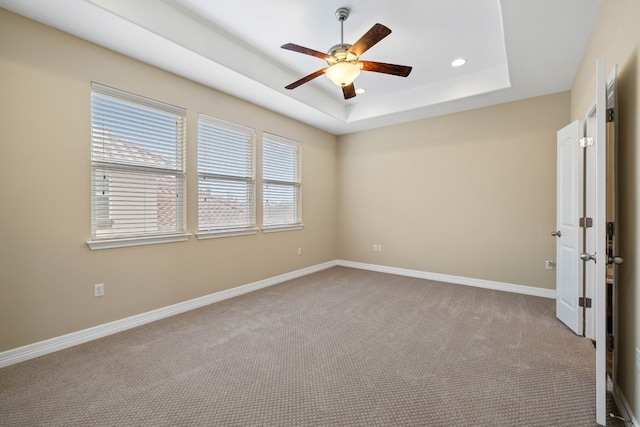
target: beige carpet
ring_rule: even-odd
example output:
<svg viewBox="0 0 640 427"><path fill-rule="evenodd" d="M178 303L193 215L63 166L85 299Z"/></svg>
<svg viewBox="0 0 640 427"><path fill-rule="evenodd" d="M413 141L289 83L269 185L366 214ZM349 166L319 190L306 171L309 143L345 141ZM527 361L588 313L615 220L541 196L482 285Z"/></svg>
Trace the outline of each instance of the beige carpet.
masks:
<svg viewBox="0 0 640 427"><path fill-rule="evenodd" d="M313 425L373 426L402 425L460 426L595 426L595 351L590 341L575 335L555 319L553 300L337 267L0 370L0 426L290 426Z"/></svg>

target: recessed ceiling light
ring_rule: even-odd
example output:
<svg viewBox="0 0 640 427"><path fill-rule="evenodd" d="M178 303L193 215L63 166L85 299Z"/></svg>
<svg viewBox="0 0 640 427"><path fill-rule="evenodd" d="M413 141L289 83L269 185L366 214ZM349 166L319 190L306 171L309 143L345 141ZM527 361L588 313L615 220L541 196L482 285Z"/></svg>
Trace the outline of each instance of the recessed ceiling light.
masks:
<svg viewBox="0 0 640 427"><path fill-rule="evenodd" d="M464 65L466 62L466 60L462 58L457 58L459 59L455 59L451 64L452 67L458 67Z"/></svg>
<svg viewBox="0 0 640 427"><path fill-rule="evenodd" d="M356 90L356 94L364 94L366 91L367 90L363 88L359 88L357 89Z"/></svg>

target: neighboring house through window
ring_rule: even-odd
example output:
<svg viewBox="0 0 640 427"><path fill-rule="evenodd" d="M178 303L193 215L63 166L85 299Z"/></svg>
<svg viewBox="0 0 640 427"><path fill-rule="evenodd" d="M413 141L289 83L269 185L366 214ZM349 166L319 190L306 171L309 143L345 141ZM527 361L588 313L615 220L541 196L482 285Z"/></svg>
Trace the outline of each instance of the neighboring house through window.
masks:
<svg viewBox="0 0 640 427"><path fill-rule="evenodd" d="M257 232L255 220L255 147L256 133L253 129L200 114L198 126L198 238L223 237L232 235L253 234Z"/></svg>
<svg viewBox="0 0 640 427"><path fill-rule="evenodd" d="M276 231L302 228L301 207L301 143L272 134L264 133L263 142L263 231Z"/></svg>
<svg viewBox="0 0 640 427"><path fill-rule="evenodd" d="M186 240L184 187L185 175L184 156L186 110L92 82L91 139L92 189L91 228L92 239L88 244L93 249L181 240ZM105 245L106 240L113 241Z"/></svg>

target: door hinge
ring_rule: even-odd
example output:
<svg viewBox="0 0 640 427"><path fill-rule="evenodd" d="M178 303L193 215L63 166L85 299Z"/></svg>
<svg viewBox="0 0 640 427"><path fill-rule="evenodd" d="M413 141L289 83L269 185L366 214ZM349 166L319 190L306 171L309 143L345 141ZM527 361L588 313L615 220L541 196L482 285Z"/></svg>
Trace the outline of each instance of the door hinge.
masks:
<svg viewBox="0 0 640 427"><path fill-rule="evenodd" d="M609 108L608 110L607 108L606 121L609 122L614 122L615 120L615 115L614 108Z"/></svg>
<svg viewBox="0 0 640 427"><path fill-rule="evenodd" d="M579 227L582 228L589 228L593 227L593 219L589 217L581 217L583 218L579 218Z"/></svg>
<svg viewBox="0 0 640 427"><path fill-rule="evenodd" d="M591 308L592 306L592 299L590 298L579 297L579 305L580 307Z"/></svg>
<svg viewBox="0 0 640 427"><path fill-rule="evenodd" d="M612 334L607 334L607 351L613 351L614 349L614 335Z"/></svg>
<svg viewBox="0 0 640 427"><path fill-rule="evenodd" d="M579 144L581 148L585 148L593 146L594 141L593 138L594 137L586 136L581 138L580 137Z"/></svg>

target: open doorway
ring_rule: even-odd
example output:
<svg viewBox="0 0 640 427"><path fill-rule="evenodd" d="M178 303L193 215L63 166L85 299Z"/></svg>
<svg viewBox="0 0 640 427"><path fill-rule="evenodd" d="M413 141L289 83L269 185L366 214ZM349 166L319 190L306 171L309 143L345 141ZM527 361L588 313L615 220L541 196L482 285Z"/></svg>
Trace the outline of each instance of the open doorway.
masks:
<svg viewBox="0 0 640 427"><path fill-rule="evenodd" d="M557 229L551 234L557 237L556 254L557 265L556 280L556 316L577 334L596 341L596 412L598 425L606 425L606 399L608 384L615 383L617 358L615 337L617 329L617 264L623 263L617 252L620 235L617 231L616 215L618 210L617 166L616 81L617 66L613 70L613 78L605 79L605 60L600 58L597 62L596 83L596 101L583 121L576 121L558 132L558 157L557 174L558 178ZM575 133L576 126L581 132Z"/></svg>

